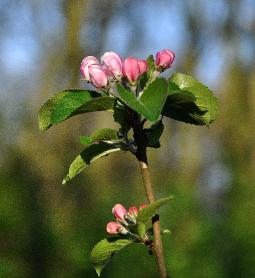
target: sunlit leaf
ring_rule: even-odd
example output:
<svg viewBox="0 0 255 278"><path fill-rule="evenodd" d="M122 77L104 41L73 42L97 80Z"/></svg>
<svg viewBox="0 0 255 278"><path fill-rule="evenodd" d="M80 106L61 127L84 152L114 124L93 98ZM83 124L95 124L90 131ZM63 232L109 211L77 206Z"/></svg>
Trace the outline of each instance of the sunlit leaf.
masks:
<svg viewBox="0 0 255 278"><path fill-rule="evenodd" d="M169 117L173 119L197 125L208 125L214 121L217 118L219 110L217 100L213 93L204 85L189 75L179 73L175 73L169 80L168 89L168 97L163 109L162 115Z"/></svg>
<svg viewBox="0 0 255 278"><path fill-rule="evenodd" d="M117 84L117 88L121 99L125 104L143 116L147 119L153 122L157 120L161 112L166 100L167 94L167 81L163 78L157 78L147 86L144 90L139 100L136 98L135 94L125 88L119 84Z"/></svg>
<svg viewBox="0 0 255 278"><path fill-rule="evenodd" d="M62 183L64 184L69 181L86 168L97 159L107 155L113 152L120 151L121 147L118 145L112 144L108 144L103 142L101 143L95 143L90 145L83 150L75 159L71 164L67 175L64 179Z"/></svg>
<svg viewBox="0 0 255 278"><path fill-rule="evenodd" d="M41 131L45 131L53 125L59 123L68 118L75 115L90 112L98 111L113 110L115 103L115 99L108 96L102 97L99 93L92 91L76 89L69 89L64 91L57 93L44 103L44 104L39 111L38 118L39 127Z"/></svg>
<svg viewBox="0 0 255 278"><path fill-rule="evenodd" d="M141 210L140 210L138 214L137 221L138 232L140 236L144 236L144 235L146 231L146 224L151 221L152 218L155 214L158 208L159 208L174 198L173 196L169 196L169 197L162 198L156 201L149 204Z"/></svg>
<svg viewBox="0 0 255 278"><path fill-rule="evenodd" d="M98 275L99 276L100 276L103 269L110 260L112 257L114 255L119 251L130 244L134 242L134 240L130 239L122 239L118 237L111 237L113 238L104 239L97 243L94 247L91 253L91 261Z"/></svg>

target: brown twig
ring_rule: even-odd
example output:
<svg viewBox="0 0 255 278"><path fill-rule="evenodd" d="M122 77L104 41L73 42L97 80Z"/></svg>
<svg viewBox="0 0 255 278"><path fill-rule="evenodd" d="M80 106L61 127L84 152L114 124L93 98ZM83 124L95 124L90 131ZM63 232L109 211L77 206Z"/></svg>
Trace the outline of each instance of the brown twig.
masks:
<svg viewBox="0 0 255 278"><path fill-rule="evenodd" d="M153 191L152 182L148 166L147 158L146 145L146 138L141 121L139 115L134 121L134 137L137 147L136 157L138 159L142 177L145 190L148 202L150 203L155 201L155 197ZM161 278L171 278L167 273L163 251L163 246L161 236L160 224L158 215L152 219L154 237L153 248L153 252L155 255Z"/></svg>

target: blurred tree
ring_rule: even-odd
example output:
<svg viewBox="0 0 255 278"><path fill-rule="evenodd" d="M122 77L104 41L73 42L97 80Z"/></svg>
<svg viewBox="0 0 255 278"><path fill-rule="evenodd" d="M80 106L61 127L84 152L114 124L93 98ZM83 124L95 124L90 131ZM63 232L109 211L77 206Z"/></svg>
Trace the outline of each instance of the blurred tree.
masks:
<svg viewBox="0 0 255 278"><path fill-rule="evenodd" d="M6 53L4 42L12 39L14 27L13 15L20 15L22 20L18 25L26 24L26 17L33 23L35 40L38 45L40 57L35 80L29 76L16 77L16 72L11 76L5 63L1 69L1 83L6 84L0 91L13 91L16 98L19 91L31 90L35 96L31 101L31 93L23 102L14 118L22 122L15 139L7 131L17 124L4 114L0 129L1 133L0 170L0 277L97 277L89 263L89 253L94 243L104 235L104 224L109 220L112 205L118 201L128 205L144 201L144 195L136 165L129 156L124 162L122 155L114 155L115 162L110 158L98 163L68 186L61 186L61 181L70 162L81 149L76 140L81 133L87 134L98 127L111 126L111 115L105 114L105 120L101 123L93 114L73 119L72 129L63 124L43 135L37 131L36 116L39 107L52 92L66 88L79 86L79 64L84 55L100 55L104 50L108 36L113 31L108 28L118 27L127 39L128 55L133 55L131 50L146 53L148 45L146 25L153 26L153 37L161 32L158 23L163 17L167 26L185 24L183 34L176 34L184 37L183 56L179 57L178 70L196 74L202 60L209 55L216 42L220 45L220 59L224 61L215 82L221 105L221 117L210 130L169 122L166 128L170 137L165 134L162 142L163 148L156 156L152 149L149 155L153 170L153 178L158 197L171 193L177 197L170 207L162 210L162 222L173 231L172 236L165 239L167 262L173 277L210 277L214 278L237 277L253 277L255 272L255 225L253 218L255 192L254 187L255 178L253 169L255 164L254 134L255 84L254 51L244 51L243 47L253 50L255 21L252 13L254 5L247 0L231 1L224 0L210 1L145 1L139 4L144 8L136 11L137 1L80 1L64 0L59 2L49 1L25 1L22 5L17 1L2 1L0 5L1 23L0 34L1 38L0 51ZM112 267L106 269L103 277L156 277L153 258L147 256L146 249L126 250L117 260L113 259ZM150 17L149 10L159 10L161 4L164 8L161 17ZM168 12L174 7L181 7L178 14L169 17ZM223 176L212 175L215 164L223 172ZM216 57L208 68L202 67L207 75L215 66ZM131 36L122 27L126 21L132 32ZM147 23L137 19L143 12L148 12L145 17ZM5 108L6 102L1 100L1 111L10 110ZM164 32L165 44L169 44L168 35ZM50 26L54 17L59 25ZM106 197L102 200L98 195L99 191ZM225 183L224 175L230 176ZM5 57L0 58L1 64Z"/></svg>

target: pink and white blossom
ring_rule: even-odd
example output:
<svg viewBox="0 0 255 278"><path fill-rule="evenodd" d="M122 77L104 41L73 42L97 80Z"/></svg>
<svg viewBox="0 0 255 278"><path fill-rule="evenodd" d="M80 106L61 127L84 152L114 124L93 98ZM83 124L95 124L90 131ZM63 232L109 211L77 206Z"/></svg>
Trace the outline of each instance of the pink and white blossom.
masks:
<svg viewBox="0 0 255 278"><path fill-rule="evenodd" d="M127 212L125 208L125 207L120 204L117 204L113 207L112 212L113 214L117 220L125 220L125 215Z"/></svg>
<svg viewBox="0 0 255 278"><path fill-rule="evenodd" d="M92 56L88 56L84 58L81 63L80 70L82 77L86 80L90 82L90 76L88 71L88 67L91 65L100 65L99 62L96 57Z"/></svg>
<svg viewBox="0 0 255 278"><path fill-rule="evenodd" d="M94 65L94 64L88 66L88 71L91 83L96 87L98 88L102 88L107 86L108 82L109 75L108 74L107 70L105 69L100 65Z"/></svg>
<svg viewBox="0 0 255 278"><path fill-rule="evenodd" d="M122 67L123 65L122 58L116 53L112 51L110 52L105 52L103 56L101 57L101 61L117 79L123 75Z"/></svg>
<svg viewBox="0 0 255 278"><path fill-rule="evenodd" d="M122 227L121 225L115 222L109 222L108 224L107 222L106 229L107 233L112 234L118 234Z"/></svg>

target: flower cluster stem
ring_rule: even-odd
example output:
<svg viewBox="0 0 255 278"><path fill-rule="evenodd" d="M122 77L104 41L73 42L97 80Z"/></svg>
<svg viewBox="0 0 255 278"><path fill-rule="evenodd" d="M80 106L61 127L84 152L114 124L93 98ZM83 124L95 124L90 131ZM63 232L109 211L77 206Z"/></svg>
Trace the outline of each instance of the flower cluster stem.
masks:
<svg viewBox="0 0 255 278"><path fill-rule="evenodd" d="M152 182L148 166L147 158L146 141L147 141L145 133L143 129L143 125L140 116L136 115L138 117L134 117L134 137L137 147L136 157L139 162L140 169L147 198L148 202L151 203L155 201L155 198L153 190ZM161 236L160 224L159 219L159 215L156 215L153 219L153 229L154 237L153 248L153 252L155 255L160 275L161 278L171 278L167 273L164 256L163 250L163 246Z"/></svg>
<svg viewBox="0 0 255 278"><path fill-rule="evenodd" d="M156 215L153 219L153 229L154 237L153 248L160 274L160 278L170 278L170 277L167 273L163 251L163 246L161 236L160 224L158 215ZM139 161L139 163L143 180L143 182L147 198L149 203L154 202L155 198L152 187L152 183L147 163L142 161Z"/></svg>

